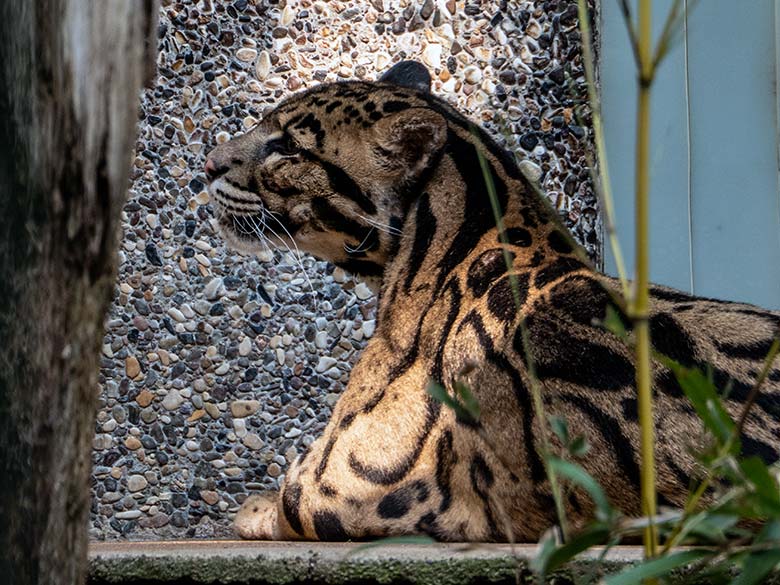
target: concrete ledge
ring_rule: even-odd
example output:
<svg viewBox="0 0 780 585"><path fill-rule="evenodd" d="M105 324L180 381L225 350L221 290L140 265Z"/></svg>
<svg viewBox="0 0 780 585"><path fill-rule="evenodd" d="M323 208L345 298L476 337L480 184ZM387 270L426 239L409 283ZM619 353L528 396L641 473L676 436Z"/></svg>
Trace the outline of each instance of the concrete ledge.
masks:
<svg viewBox="0 0 780 585"><path fill-rule="evenodd" d="M171 585L232 584L261 585L315 584L330 585L351 585L361 583L420 585L509 584L534 582L527 563L535 554L536 547L532 545L511 546L500 544L480 545L458 544L406 545L384 545L358 551L361 544L337 543L256 542L212 540L202 541L129 542L93 543L90 547L90 585L157 583ZM607 555L605 567L610 573L638 561L642 554L638 547L616 547ZM575 574L588 572L600 551L596 550L549 581L561 585L572 583Z"/></svg>

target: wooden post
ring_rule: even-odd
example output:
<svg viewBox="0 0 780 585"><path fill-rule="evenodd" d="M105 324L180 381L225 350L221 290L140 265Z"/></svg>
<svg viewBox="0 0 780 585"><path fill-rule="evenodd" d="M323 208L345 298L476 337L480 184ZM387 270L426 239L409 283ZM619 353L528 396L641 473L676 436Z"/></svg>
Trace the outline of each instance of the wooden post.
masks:
<svg viewBox="0 0 780 585"><path fill-rule="evenodd" d="M91 443L94 432L98 366L104 319L114 287L119 217L125 199L141 85L154 66L157 6L155 0L3 0L0 4L0 581L15 584L78 584L85 580Z"/></svg>

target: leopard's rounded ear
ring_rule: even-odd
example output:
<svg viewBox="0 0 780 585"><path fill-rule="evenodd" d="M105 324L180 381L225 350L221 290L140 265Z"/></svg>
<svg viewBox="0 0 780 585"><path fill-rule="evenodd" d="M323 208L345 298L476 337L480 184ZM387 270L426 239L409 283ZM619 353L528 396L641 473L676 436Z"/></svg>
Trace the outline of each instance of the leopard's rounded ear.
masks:
<svg viewBox="0 0 780 585"><path fill-rule="evenodd" d="M430 92L432 81L430 74L426 67L417 61L406 60L398 63L385 72L378 80L379 82L388 83L404 87Z"/></svg>
<svg viewBox="0 0 780 585"><path fill-rule="evenodd" d="M448 126L444 117L436 112L426 108L409 108L384 117L374 125L374 136L381 149L389 154L406 162L410 167L427 166L428 161L446 144Z"/></svg>

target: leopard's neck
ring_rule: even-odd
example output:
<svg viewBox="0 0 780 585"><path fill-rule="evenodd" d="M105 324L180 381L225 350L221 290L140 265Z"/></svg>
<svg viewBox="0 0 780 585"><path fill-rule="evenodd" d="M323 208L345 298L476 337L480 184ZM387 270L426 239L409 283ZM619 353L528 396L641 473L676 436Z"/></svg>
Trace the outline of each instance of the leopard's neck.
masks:
<svg viewBox="0 0 780 585"><path fill-rule="evenodd" d="M415 194L406 217L397 252L385 269L379 308L379 327L397 329L400 335L413 334L425 317L422 310L411 316L409 307L427 307L444 294L482 296L507 270L491 197L502 211L501 222L511 256L512 271L527 289L532 289L535 282L543 283L547 269L570 257L572 252L568 237L550 207L534 190L509 155L504 156L486 137L473 133L471 128L451 127L443 154L430 178ZM485 172L481 169L480 154L483 158ZM572 259L570 265L576 267L576 260Z"/></svg>

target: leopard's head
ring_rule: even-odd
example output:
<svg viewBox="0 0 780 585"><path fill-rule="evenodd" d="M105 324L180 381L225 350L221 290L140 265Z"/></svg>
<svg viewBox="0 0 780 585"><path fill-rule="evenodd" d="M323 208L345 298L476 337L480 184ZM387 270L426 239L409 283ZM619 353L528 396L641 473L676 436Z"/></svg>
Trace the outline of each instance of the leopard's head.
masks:
<svg viewBox="0 0 780 585"><path fill-rule="evenodd" d="M407 208L436 163L447 139L447 123L430 91L431 77L421 64L407 61L397 64L376 82L354 81L322 85L293 96L267 113L252 130L219 146L208 155L205 169L221 232L231 246L250 252L260 251L267 244L300 248L364 277L380 276L384 265L397 246Z"/></svg>

